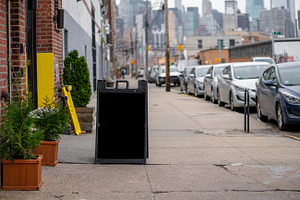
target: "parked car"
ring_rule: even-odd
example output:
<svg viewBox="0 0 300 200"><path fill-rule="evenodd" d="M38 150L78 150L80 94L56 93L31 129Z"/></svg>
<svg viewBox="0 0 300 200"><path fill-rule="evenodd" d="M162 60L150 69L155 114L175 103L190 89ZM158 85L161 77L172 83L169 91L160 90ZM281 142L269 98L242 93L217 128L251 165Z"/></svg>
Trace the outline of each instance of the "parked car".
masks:
<svg viewBox="0 0 300 200"><path fill-rule="evenodd" d="M208 71L204 79L204 97L207 101L210 98L213 103L217 103L217 93L218 77L221 73L224 68L229 65L228 63L224 63L222 64L212 65L208 70Z"/></svg>
<svg viewBox="0 0 300 200"><path fill-rule="evenodd" d="M276 65L272 65L271 67L264 71L262 76L256 84L256 100L257 114L258 118L262 121L267 121L268 117L273 119L277 121L278 127L280 130L284 130L288 128L288 125L295 124L300 125L300 62L290 62Z"/></svg>
<svg viewBox="0 0 300 200"><path fill-rule="evenodd" d="M144 75L144 68L139 68L138 71L138 77L143 77Z"/></svg>
<svg viewBox="0 0 300 200"><path fill-rule="evenodd" d="M185 91L187 94L187 79L189 74L192 69L192 67L188 66L189 67L185 67L185 68L180 76L180 89L181 91Z"/></svg>
<svg viewBox="0 0 300 200"><path fill-rule="evenodd" d="M160 85L165 84L166 72L166 66L163 65L158 67L158 72L157 70L155 81L157 86L162 86ZM179 85L180 81L179 83L180 72L177 70L176 66L172 65L173 66L170 66L169 83L173 83L175 85Z"/></svg>
<svg viewBox="0 0 300 200"><path fill-rule="evenodd" d="M210 66L208 65L198 65L200 66L196 66L192 67L187 79L187 94L189 94L193 93L196 97L200 96L204 94L203 85L204 78Z"/></svg>
<svg viewBox="0 0 300 200"><path fill-rule="evenodd" d="M276 64L276 62L270 57L254 57L250 60L252 60L252 62L267 62L271 64Z"/></svg>
<svg viewBox="0 0 300 200"><path fill-rule="evenodd" d="M158 66L152 66L149 73L149 81L148 79L149 83L155 83L155 76L157 72Z"/></svg>
<svg viewBox="0 0 300 200"><path fill-rule="evenodd" d="M245 90L249 91L250 100L249 105L251 107L255 107L255 96L256 94L255 83L259 78L262 74L264 70L271 66L270 64L265 62L243 62L239 63L232 63L228 66L224 68L218 80L218 87L217 91L218 101L219 106L223 106L225 103L230 104L231 110L236 110L236 108L244 106L244 94Z"/></svg>

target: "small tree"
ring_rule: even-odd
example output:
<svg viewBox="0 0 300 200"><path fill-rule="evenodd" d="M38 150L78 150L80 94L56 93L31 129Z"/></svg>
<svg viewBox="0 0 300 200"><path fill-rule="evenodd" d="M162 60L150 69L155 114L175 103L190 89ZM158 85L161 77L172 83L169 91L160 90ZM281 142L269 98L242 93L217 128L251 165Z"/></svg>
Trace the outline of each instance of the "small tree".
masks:
<svg viewBox="0 0 300 200"><path fill-rule="evenodd" d="M78 56L78 51L76 50L72 50L74 51L69 52L68 56L66 57L64 61L63 78L64 85L71 85L72 87L72 99L75 107L84 107L89 103L92 92L89 74L88 66L83 56L81 57Z"/></svg>
<svg viewBox="0 0 300 200"><path fill-rule="evenodd" d="M35 119L29 117L29 113L34 109L32 98L30 94L25 95L25 91L21 90L20 79L24 76L23 72L15 72L13 69L13 85L16 90L14 91L15 93L7 103L4 109L4 113L2 117L2 123L0 129L0 157L12 160L17 159L33 159L37 157L33 154L33 150L39 146L41 141L43 137L43 131L35 126Z"/></svg>

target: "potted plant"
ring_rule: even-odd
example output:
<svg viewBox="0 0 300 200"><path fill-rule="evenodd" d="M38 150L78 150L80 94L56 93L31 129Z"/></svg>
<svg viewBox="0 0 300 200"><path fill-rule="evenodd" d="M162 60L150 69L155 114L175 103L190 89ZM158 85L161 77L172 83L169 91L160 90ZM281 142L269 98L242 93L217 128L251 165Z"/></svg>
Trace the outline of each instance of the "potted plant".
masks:
<svg viewBox="0 0 300 200"><path fill-rule="evenodd" d="M88 132L92 132L93 122L93 115L95 111L95 107L87 107L91 97L92 93L89 70L88 71L88 66L84 57L83 56L79 57L77 49L72 51L67 56L64 61L63 78L64 85L72 85L72 90L71 94L74 105L78 118L80 124L81 130Z"/></svg>
<svg viewBox="0 0 300 200"><path fill-rule="evenodd" d="M69 123L70 119L66 109L67 108L62 106L61 102L55 104L53 100L52 102L49 97L45 97L43 105L45 107L41 107L31 112L29 116L36 119L35 122L35 127L43 131L43 139L40 143L40 146L35 149L35 154L43 155L42 166L56 166L58 162L58 145L60 141L61 137Z"/></svg>
<svg viewBox="0 0 300 200"><path fill-rule="evenodd" d="M2 190L39 190L42 184L41 174L42 170L41 166L42 156L34 156L33 151L39 144L43 137L43 132L38 128L34 127L35 122L34 118L29 117L29 113L33 110L33 105L30 96L24 97L21 93L16 97L12 98L5 107L4 113L2 117L2 123L0 132L1 134L1 145L0 147L2 160Z"/></svg>

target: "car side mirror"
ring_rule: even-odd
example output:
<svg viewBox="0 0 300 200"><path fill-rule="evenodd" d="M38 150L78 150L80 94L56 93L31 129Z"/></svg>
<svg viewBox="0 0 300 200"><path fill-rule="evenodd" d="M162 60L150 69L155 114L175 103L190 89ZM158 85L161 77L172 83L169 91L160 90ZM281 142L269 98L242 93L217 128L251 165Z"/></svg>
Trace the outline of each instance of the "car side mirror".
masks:
<svg viewBox="0 0 300 200"><path fill-rule="evenodd" d="M269 87L273 86L275 87L278 85L271 80L266 80L268 81L264 81L264 84L267 86L271 86Z"/></svg>
<svg viewBox="0 0 300 200"><path fill-rule="evenodd" d="M196 76L193 74L188 75L192 78L194 78Z"/></svg>
<svg viewBox="0 0 300 200"><path fill-rule="evenodd" d="M223 75L222 75L224 79L230 80L230 76L227 74Z"/></svg>
<svg viewBox="0 0 300 200"><path fill-rule="evenodd" d="M207 78L211 78L211 74L206 74L205 78L206 77Z"/></svg>

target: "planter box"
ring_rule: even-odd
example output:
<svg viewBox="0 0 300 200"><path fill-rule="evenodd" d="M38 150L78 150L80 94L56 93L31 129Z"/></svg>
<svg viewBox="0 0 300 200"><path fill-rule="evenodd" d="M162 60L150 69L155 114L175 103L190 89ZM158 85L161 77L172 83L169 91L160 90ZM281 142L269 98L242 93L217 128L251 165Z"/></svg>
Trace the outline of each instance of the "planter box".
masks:
<svg viewBox="0 0 300 200"><path fill-rule="evenodd" d="M41 141L40 145L39 147L35 149L35 154L38 155L43 155L42 166L56 166L58 163L58 145L60 141L61 140L58 140L54 141Z"/></svg>
<svg viewBox="0 0 300 200"><path fill-rule="evenodd" d="M16 159L13 161L4 159L2 162L3 171L2 178L2 189L5 190L39 190L42 184L42 178L41 180L42 172L42 155L41 155L36 159Z"/></svg>
<svg viewBox="0 0 300 200"><path fill-rule="evenodd" d="M93 106L89 107L79 107L75 108L78 119L80 126L80 127L82 131L86 131L87 133L91 133L93 128L94 120L95 107L91 107ZM72 130L74 130L73 124L72 126Z"/></svg>

